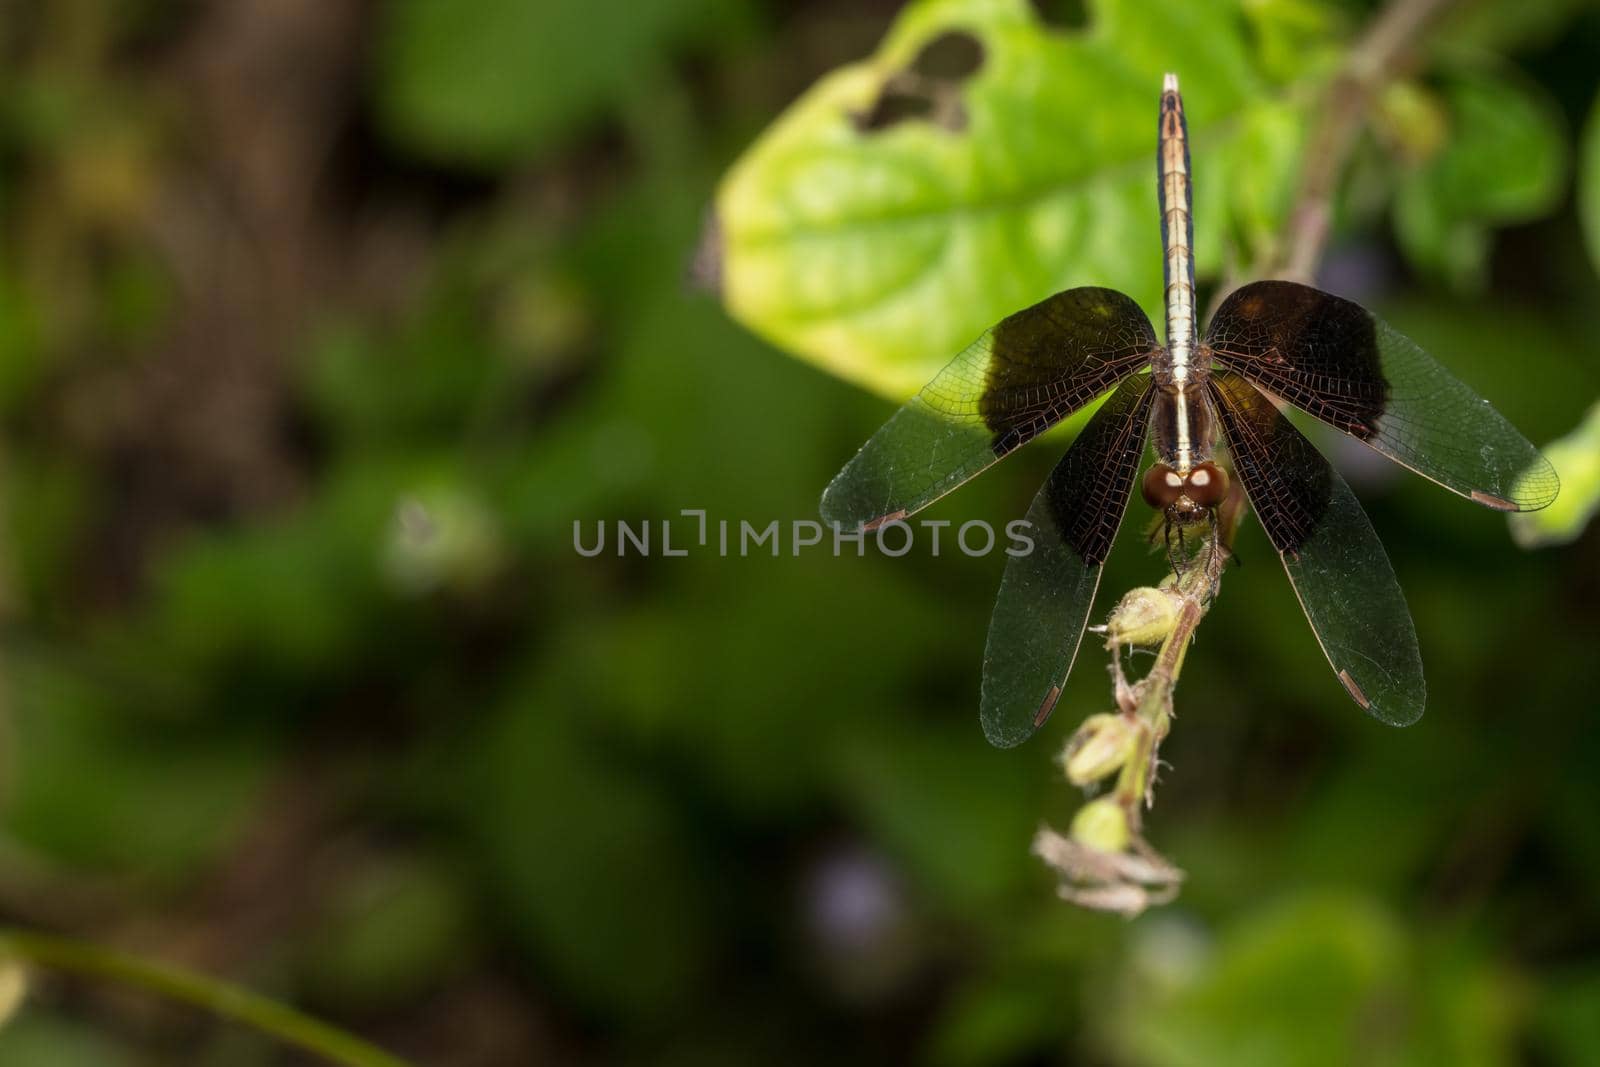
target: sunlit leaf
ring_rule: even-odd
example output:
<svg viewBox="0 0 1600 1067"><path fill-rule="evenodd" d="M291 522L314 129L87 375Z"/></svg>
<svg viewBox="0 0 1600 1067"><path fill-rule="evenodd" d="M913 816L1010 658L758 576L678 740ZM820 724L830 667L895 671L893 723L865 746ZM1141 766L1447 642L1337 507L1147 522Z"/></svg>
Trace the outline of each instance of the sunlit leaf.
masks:
<svg viewBox="0 0 1600 1067"><path fill-rule="evenodd" d="M1125 290L1151 312L1159 311L1162 265L1153 175L1157 101L1163 71L1180 74L1192 136L1199 271L1205 275L1276 235L1297 164L1307 93L1294 94L1257 68L1241 7L1230 0L1104 0L1086 30L1059 32L1042 26L1025 0L926 0L905 10L873 57L828 75L778 120L733 167L717 194L723 296L731 313L757 333L829 371L895 398L912 392L977 335L1006 314L1071 285L1098 284ZM932 56L963 51L970 61L935 71ZM1315 19L1299 31L1317 43Z"/></svg>
<svg viewBox="0 0 1600 1067"><path fill-rule="evenodd" d="M1571 433L1545 447L1543 451L1561 477L1561 493L1551 506L1540 511L1515 514L1509 518L1513 538L1525 548L1569 542L1577 538L1600 509L1600 403L1597 403Z"/></svg>

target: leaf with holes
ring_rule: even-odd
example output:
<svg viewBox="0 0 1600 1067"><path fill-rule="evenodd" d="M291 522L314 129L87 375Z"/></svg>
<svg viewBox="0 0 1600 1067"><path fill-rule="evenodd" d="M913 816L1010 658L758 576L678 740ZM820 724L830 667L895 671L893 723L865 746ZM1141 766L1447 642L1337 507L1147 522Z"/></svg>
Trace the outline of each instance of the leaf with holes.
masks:
<svg viewBox="0 0 1600 1067"><path fill-rule="evenodd" d="M1160 311L1162 261L1154 184L1155 105L1164 71L1180 73L1188 107L1194 158L1198 267L1203 276L1258 257L1277 232L1288 206L1312 93L1263 73L1241 5L1231 0L1100 0L1087 29L1058 31L1041 24L1027 0L925 0L906 9L873 57L828 75L785 113L732 168L719 189L712 238L719 244L721 293L732 315L768 340L840 376L891 397L908 396L995 320L1061 289L1091 283L1131 293L1152 315ZM1305 70L1327 71L1326 52L1338 43L1330 36L1308 41Z"/></svg>

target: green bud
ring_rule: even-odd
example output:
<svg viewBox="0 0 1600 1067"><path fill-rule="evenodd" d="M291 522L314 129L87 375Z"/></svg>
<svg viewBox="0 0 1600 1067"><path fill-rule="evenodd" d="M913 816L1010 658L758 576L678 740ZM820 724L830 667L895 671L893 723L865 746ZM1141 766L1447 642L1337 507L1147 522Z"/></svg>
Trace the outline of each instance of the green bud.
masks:
<svg viewBox="0 0 1600 1067"><path fill-rule="evenodd" d="M1159 643L1172 633L1177 620L1180 594L1172 587L1162 588L1141 587L1132 590L1121 599L1111 613L1107 625L1108 644L1145 645Z"/></svg>
<svg viewBox="0 0 1600 1067"><path fill-rule="evenodd" d="M14 960L0 960L0 1027L4 1027L21 1006L28 992L28 974L22 965Z"/></svg>
<svg viewBox="0 0 1600 1067"><path fill-rule="evenodd" d="M1091 716L1080 726L1068 743L1061 758L1066 777L1075 785L1088 785L1117 772L1132 755L1137 741L1137 727L1122 715L1103 713Z"/></svg>
<svg viewBox="0 0 1600 1067"><path fill-rule="evenodd" d="M1412 166L1418 166L1436 157L1449 142L1450 121L1444 101L1415 82L1400 80L1391 82L1379 95L1374 121L1379 135Z"/></svg>
<svg viewBox="0 0 1600 1067"><path fill-rule="evenodd" d="M1119 853L1127 847L1131 837L1126 813L1113 796L1105 796L1092 801L1079 810L1072 822L1070 832L1072 840L1088 848L1107 853Z"/></svg>

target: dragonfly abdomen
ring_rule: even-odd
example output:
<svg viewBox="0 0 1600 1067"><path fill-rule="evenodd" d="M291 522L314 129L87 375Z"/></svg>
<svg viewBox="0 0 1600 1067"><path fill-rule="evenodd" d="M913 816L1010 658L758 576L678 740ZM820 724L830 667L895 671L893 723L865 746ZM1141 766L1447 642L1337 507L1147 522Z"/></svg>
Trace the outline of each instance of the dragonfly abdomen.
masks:
<svg viewBox="0 0 1600 1067"><path fill-rule="evenodd" d="M1165 75L1160 109L1157 164L1164 256L1164 298L1167 322L1167 346L1173 378L1182 383L1191 377L1196 333L1196 318L1194 284L1192 204L1186 122L1176 74Z"/></svg>

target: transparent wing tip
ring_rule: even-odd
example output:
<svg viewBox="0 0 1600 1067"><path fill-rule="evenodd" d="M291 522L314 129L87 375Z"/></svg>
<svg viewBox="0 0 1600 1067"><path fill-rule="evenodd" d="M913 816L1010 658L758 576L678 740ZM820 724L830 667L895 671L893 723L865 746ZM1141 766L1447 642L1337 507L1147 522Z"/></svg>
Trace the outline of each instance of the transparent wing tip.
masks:
<svg viewBox="0 0 1600 1067"><path fill-rule="evenodd" d="M1030 726L1021 726L1017 717L1001 712L992 712L986 707L980 715L981 723L985 738L992 746L1002 749L1011 749L1019 746L1028 740L1035 732Z"/></svg>
<svg viewBox="0 0 1600 1067"><path fill-rule="evenodd" d="M831 487L823 493L819 506L819 511L825 525L839 528L848 532L862 531L871 532L888 523L908 518L909 512L903 508L886 512L876 509L864 509L859 500L849 499L847 493L835 493Z"/></svg>
<svg viewBox="0 0 1600 1067"><path fill-rule="evenodd" d="M1540 455L1537 460L1522 471L1513 482L1511 493L1512 507L1500 510L1535 511L1548 507L1555 501L1560 491L1560 481L1554 467L1546 457Z"/></svg>
<svg viewBox="0 0 1600 1067"><path fill-rule="evenodd" d="M1348 669L1337 669L1337 677L1352 699L1365 711L1379 721L1391 726L1404 727L1412 725L1422 717L1425 707L1425 691L1405 695L1391 694L1376 703L1352 676Z"/></svg>

